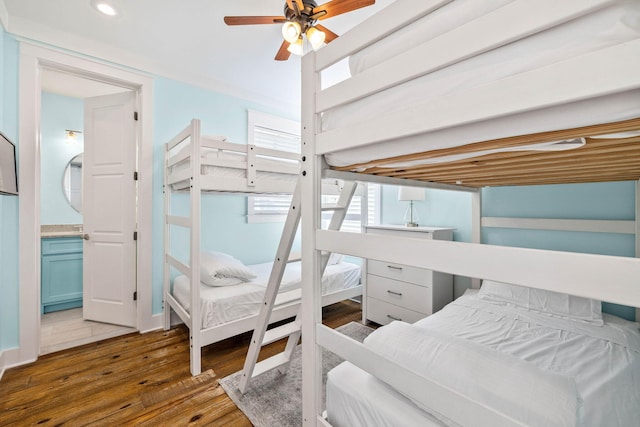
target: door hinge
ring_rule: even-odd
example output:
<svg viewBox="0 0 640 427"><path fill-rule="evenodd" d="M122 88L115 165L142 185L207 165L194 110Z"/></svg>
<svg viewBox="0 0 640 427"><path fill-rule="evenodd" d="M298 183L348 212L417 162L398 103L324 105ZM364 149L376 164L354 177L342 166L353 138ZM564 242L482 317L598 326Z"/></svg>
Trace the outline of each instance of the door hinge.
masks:
<svg viewBox="0 0 640 427"><path fill-rule="evenodd" d="M138 232L136 231L134 231L133 236L133 240L136 241L138 240Z"/></svg>
<svg viewBox="0 0 640 427"><path fill-rule="evenodd" d="M137 121L138 121L138 112L136 112L138 111L134 112L134 120Z"/></svg>
<svg viewBox="0 0 640 427"><path fill-rule="evenodd" d="M137 181L138 179L138 172L136 171L134 171L133 176L134 181Z"/></svg>
<svg viewBox="0 0 640 427"><path fill-rule="evenodd" d="M134 291L133 294L133 300L136 301L137 301L137 291Z"/></svg>

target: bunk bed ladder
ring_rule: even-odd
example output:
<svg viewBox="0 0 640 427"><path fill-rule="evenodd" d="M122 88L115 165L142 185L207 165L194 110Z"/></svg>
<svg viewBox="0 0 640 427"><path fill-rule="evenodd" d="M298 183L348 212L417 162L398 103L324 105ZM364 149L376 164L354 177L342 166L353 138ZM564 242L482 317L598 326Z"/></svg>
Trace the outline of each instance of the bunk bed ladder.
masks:
<svg viewBox="0 0 640 427"><path fill-rule="evenodd" d="M250 380L277 368L282 374L286 373L292 356L301 336L300 307L294 320L277 327L267 330L274 305L286 264L297 259L289 259L291 249L301 217L300 203L301 195L301 180L298 180L276 256L265 295L264 301L252 337L238 388L243 395L248 388ZM339 197L338 202L334 205L322 207L322 211L334 211L328 229L336 231L341 228L357 186L357 182L345 182ZM259 362L258 357L262 347L287 337L287 342L284 351ZM328 263L330 253L323 253L321 267L323 273Z"/></svg>

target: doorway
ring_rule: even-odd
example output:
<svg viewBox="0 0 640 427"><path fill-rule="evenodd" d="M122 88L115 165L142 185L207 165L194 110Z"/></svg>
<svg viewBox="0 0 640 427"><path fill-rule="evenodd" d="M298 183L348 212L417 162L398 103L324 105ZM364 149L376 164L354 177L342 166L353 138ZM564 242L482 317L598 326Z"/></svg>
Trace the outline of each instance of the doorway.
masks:
<svg viewBox="0 0 640 427"><path fill-rule="evenodd" d="M152 134L153 80L148 76L31 44L27 42L20 43L19 119L19 178L21 185L21 197L19 209L20 304L19 323L20 346L16 358L16 364L25 363L37 359L40 352L40 278L41 274L40 217L41 168L40 147L42 76L44 70L51 70L92 81L120 87L137 93L139 121L137 140L138 180L137 247L135 251L135 269L138 285L134 328L142 332L159 328L162 324L162 315L153 316L153 290L151 285L152 267L152 158L153 147Z"/></svg>
<svg viewBox="0 0 640 427"><path fill-rule="evenodd" d="M126 302L123 309L114 306L112 299L102 304L87 296L95 294L95 288L107 287L106 291L97 289L98 293L113 292L113 282L131 288L126 294L132 295L135 290L135 256L132 256L133 242L126 242L130 248L127 256L114 260L118 265L106 265L104 261L96 262L95 249L99 244L94 225L103 212L119 208L128 215L110 215L135 228L135 184L129 181L135 168L136 136L132 125L126 135L120 135L121 120L114 121L112 111L105 115L110 122L100 119L101 133L96 137L94 111L118 105L112 98L128 100L128 108L133 112L136 92L125 88L92 80L56 70L46 68L42 70L40 163L41 179L40 205L41 209L41 289L40 355L136 331L136 308L132 299ZM96 191L92 172L106 162L113 166L113 152L118 150L127 158L127 183L118 183L113 192L109 187ZM118 194L121 201L122 184L131 189L128 201L115 208L108 194ZM130 278L113 277L115 271L127 271ZM123 138L124 150L112 141Z"/></svg>

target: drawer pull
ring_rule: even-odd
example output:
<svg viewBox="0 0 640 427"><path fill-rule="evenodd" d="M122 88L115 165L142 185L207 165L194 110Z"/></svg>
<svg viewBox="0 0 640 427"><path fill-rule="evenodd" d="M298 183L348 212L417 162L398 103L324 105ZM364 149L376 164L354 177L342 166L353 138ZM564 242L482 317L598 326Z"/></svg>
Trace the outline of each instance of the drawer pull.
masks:
<svg viewBox="0 0 640 427"><path fill-rule="evenodd" d="M386 266L390 269L399 270L400 272L403 268L401 267L389 265Z"/></svg>
<svg viewBox="0 0 640 427"><path fill-rule="evenodd" d="M388 293L394 295L398 296L402 296L402 294L403 293L390 290L387 290Z"/></svg>
<svg viewBox="0 0 640 427"><path fill-rule="evenodd" d="M401 321L402 321L402 319L391 315L387 314L387 317L392 320Z"/></svg>

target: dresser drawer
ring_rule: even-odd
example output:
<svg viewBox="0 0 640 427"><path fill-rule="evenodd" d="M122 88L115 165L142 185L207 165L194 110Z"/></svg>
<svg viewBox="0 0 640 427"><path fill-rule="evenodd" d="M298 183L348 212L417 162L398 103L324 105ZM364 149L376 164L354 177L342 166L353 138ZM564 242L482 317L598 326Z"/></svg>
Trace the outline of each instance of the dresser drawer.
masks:
<svg viewBox="0 0 640 427"><path fill-rule="evenodd" d="M367 272L374 275L416 284L423 286L432 286L432 271L410 266L374 260L367 260Z"/></svg>
<svg viewBox="0 0 640 427"><path fill-rule="evenodd" d="M385 325L394 320L401 320L408 323L413 323L427 316L423 313L414 311L392 304L369 297L367 300L367 318L372 321L382 325Z"/></svg>
<svg viewBox="0 0 640 427"><path fill-rule="evenodd" d="M427 315L432 313L432 290L430 287L422 286L368 274L367 277L368 296L372 297L378 300L407 308L407 309L423 313Z"/></svg>

